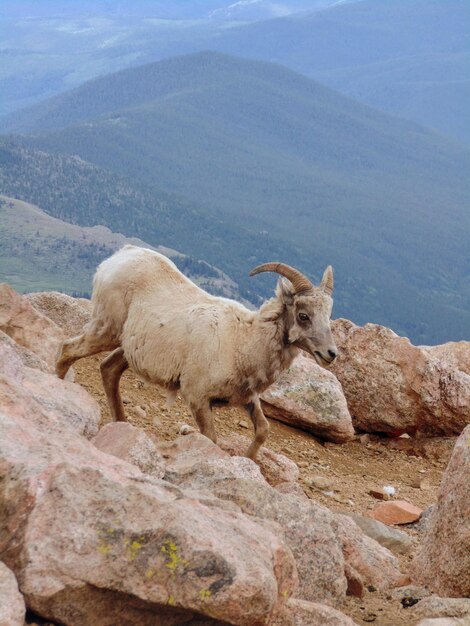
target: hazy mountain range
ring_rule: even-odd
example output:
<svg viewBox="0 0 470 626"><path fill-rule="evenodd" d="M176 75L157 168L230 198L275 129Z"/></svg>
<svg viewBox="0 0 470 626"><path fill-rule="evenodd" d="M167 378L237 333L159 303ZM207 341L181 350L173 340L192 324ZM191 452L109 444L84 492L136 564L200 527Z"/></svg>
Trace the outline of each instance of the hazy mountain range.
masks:
<svg viewBox="0 0 470 626"><path fill-rule="evenodd" d="M337 270L336 313L360 322L375 321L389 325L421 343L465 337L470 324L469 181L470 151L424 128L366 107L278 65L238 59L214 53L201 53L126 70L100 78L9 118L8 131L29 135L14 138L30 150L72 154L141 186L151 197L157 187L181 201L166 213L168 218L194 234L191 250L175 241L158 240L158 210L153 219L155 226L149 243L170 245L216 264L245 287L248 269L259 255L298 264L315 279L328 262ZM6 193L39 204L46 212L54 211L46 196L39 202L24 188L22 197L9 188ZM146 230L152 222L151 200L133 220ZM98 220L116 230L114 212L101 208ZM95 222L98 217L80 211L75 220L85 226ZM212 245L206 228L216 224L217 245ZM195 206L198 221L192 224L186 207ZM132 198L121 212L131 214ZM273 279L266 278L257 284L272 285ZM214 258L218 246L220 263ZM129 225L119 231L129 234Z"/></svg>
<svg viewBox="0 0 470 626"><path fill-rule="evenodd" d="M124 68L180 54L204 50L216 50L240 56L274 61L301 72L370 105L434 128L461 141L470 142L470 22L470 5L467 0L364 0L356 2L304 1L273 2L244 0L233 3L214 0L195 2L108 2L4 2L0 21L4 34L1 56L0 85L3 95L0 112L8 112L78 85L91 78Z"/></svg>

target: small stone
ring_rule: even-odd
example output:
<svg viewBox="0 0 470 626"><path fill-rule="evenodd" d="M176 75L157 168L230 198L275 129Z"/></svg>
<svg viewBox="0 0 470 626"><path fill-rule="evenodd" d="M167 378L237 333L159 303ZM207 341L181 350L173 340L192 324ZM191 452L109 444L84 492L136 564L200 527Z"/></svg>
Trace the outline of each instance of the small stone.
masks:
<svg viewBox="0 0 470 626"><path fill-rule="evenodd" d="M389 525L402 524L407 524L417 521L420 517L423 511L414 505L404 500L396 500L377 504L372 510L367 512L367 516Z"/></svg>
<svg viewBox="0 0 470 626"><path fill-rule="evenodd" d="M244 420L240 420L238 423L239 426L243 428L248 429L249 427L249 423Z"/></svg>
<svg viewBox="0 0 470 626"><path fill-rule="evenodd" d="M308 481L311 486L321 491L337 491L334 486L333 481L329 478L319 475L313 475Z"/></svg>
<svg viewBox="0 0 470 626"><path fill-rule="evenodd" d="M300 461L296 464L301 468L305 468L309 466L309 463L306 461Z"/></svg>
<svg viewBox="0 0 470 626"><path fill-rule="evenodd" d="M366 535L388 549L395 553L404 554L409 552L413 544L412 538L407 534L395 528L390 527L377 520L355 514L351 514L350 516Z"/></svg>
<svg viewBox="0 0 470 626"><path fill-rule="evenodd" d="M179 434L182 435L187 435L191 433L196 432L194 428L191 426L187 424L182 424L179 429Z"/></svg>
<svg viewBox="0 0 470 626"><path fill-rule="evenodd" d="M123 404L131 404L132 402L132 401L128 396L124 395L123 394L122 399Z"/></svg>
<svg viewBox="0 0 470 626"><path fill-rule="evenodd" d="M368 493L368 494L377 499L382 500L389 500L390 498L389 494L384 492L382 489L370 489Z"/></svg>
<svg viewBox="0 0 470 626"><path fill-rule="evenodd" d="M145 410L143 410L141 406L134 406L133 409L133 413L138 417L143 419L147 417L147 414Z"/></svg>

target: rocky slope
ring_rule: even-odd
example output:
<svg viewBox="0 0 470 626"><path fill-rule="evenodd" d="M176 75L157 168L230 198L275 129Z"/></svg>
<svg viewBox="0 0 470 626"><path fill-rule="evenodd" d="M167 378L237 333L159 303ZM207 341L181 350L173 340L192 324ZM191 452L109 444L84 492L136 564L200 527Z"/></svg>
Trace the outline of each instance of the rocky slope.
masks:
<svg viewBox="0 0 470 626"><path fill-rule="evenodd" d="M0 606L12 607L9 624L23 625L22 597L28 609L43 618L68 625L155 624L307 626L329 624L338 626L374 622L379 626L404 626L428 617L449 617L463 624L470 611L462 576L445 564L469 545L464 523L469 510L465 486L468 476L468 427L459 437L435 509L418 523L403 525L404 533L373 520L375 499L368 492L391 483L398 492L393 504L402 498L425 509L436 501L438 485L455 440L433 438L441 456L418 456L420 439L409 437L385 439L373 434L352 436L346 444L323 443L305 432L272 421L272 433L256 464L238 454L244 446L245 418L236 408L214 413L221 441L219 447L196 432L179 400L173 408L165 408L159 390L143 386L128 372L122 385L129 423L110 424L98 375L99 357L84 360L76 366L76 383L61 381L49 372L61 338L78 332L89 314L89 304L55 293L21 297L6 286L0 290L0 396L1 400L0 435L1 501L0 534ZM306 372L292 394L295 381L284 381L290 411L295 413L295 400L322 424L330 412L325 397L330 393L331 383L319 389L309 362L296 371ZM416 446L405 451L385 445L389 441L409 441ZM376 365L371 351L369 377L373 378ZM429 584L429 590L409 583Z"/></svg>

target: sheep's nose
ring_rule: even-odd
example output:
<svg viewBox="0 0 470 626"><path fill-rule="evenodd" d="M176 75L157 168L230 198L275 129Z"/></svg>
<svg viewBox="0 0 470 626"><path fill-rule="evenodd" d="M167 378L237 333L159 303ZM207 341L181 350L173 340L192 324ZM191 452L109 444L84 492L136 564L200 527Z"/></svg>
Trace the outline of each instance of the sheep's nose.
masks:
<svg viewBox="0 0 470 626"><path fill-rule="evenodd" d="M335 360L337 356L337 352L329 349L328 352L329 355L331 359L331 361Z"/></svg>

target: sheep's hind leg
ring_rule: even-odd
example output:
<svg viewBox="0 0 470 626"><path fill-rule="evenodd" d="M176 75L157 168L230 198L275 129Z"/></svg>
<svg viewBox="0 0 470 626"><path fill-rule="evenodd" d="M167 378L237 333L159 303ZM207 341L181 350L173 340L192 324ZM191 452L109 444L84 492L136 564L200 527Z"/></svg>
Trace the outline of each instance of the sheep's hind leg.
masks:
<svg viewBox="0 0 470 626"><path fill-rule="evenodd" d="M93 355L105 351L115 349L119 344L112 341L104 335L95 333L88 331L79 336L63 341L60 353L56 362L56 373L59 378L63 379L74 362L81 358Z"/></svg>
<svg viewBox="0 0 470 626"><path fill-rule="evenodd" d="M269 432L269 424L262 410L259 398L254 401L244 406L248 412L253 423L255 435L253 440L246 453L247 458L254 460L260 448L266 440Z"/></svg>
<svg viewBox="0 0 470 626"><path fill-rule="evenodd" d="M210 404L208 402L207 405L201 406L196 406L192 404L190 406L193 416L197 423L201 433L210 439L215 443L217 439L215 429L211 412Z"/></svg>
<svg viewBox="0 0 470 626"><path fill-rule="evenodd" d="M104 359L100 366L101 373L104 389L106 394L111 415L114 421L126 421L123 405L119 389L120 377L129 366L124 354L123 348L119 347Z"/></svg>

